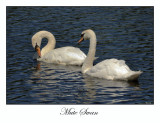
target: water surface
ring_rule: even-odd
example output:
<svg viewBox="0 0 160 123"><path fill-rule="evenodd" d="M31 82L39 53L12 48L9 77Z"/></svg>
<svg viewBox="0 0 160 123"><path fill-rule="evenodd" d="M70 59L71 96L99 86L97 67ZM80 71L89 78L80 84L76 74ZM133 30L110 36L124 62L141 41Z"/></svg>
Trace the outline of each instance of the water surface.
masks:
<svg viewBox="0 0 160 123"><path fill-rule="evenodd" d="M154 102L153 58L154 30L153 26L154 26L154 7L7 7L7 26L6 34L7 42L7 70L6 81L7 79L6 88L6 103L9 104L153 104ZM125 60L127 65L133 70L141 70L144 72L140 77L138 82L110 81L96 78L81 74L81 68L77 66L64 66L37 62L32 59L32 57L35 52L31 44L31 38L36 31L47 30L54 34L57 41L56 48L66 46L76 46L76 43L79 39L82 31L89 28L94 30L97 36L97 47L96 56L99 57L95 62L95 64L105 59L116 58ZM85 41L78 46L83 51L87 54L88 50L89 41ZM42 47L48 42L45 38L42 43Z"/></svg>

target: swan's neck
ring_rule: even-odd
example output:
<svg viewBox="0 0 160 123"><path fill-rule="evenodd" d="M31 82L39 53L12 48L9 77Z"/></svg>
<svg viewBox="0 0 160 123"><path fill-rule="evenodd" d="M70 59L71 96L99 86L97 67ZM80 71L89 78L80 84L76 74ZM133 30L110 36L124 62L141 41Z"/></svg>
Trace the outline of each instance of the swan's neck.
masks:
<svg viewBox="0 0 160 123"><path fill-rule="evenodd" d="M48 42L46 46L42 48L41 53L42 58L46 53L47 53L55 48L56 40L55 42L55 37L50 33L43 33L45 34L41 35L41 40L40 38L41 42L43 38L47 38Z"/></svg>
<svg viewBox="0 0 160 123"><path fill-rule="evenodd" d="M90 39L90 44L88 53L86 58L83 64L82 69L82 73L84 73L91 69L92 66L93 68L93 62L95 58L96 46L96 35L92 35Z"/></svg>

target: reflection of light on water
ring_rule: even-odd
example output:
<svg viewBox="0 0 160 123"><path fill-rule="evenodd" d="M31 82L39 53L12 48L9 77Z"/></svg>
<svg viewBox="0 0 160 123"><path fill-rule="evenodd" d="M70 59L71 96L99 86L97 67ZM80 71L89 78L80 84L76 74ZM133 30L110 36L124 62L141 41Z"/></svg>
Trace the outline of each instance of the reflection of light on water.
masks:
<svg viewBox="0 0 160 123"><path fill-rule="evenodd" d="M57 100L68 98L73 98L73 96L71 92L70 94L70 89L74 90L77 88L73 88L72 81L75 87L75 83L80 80L81 77L80 74L81 67L79 66L65 66L61 65L49 64L41 62L40 63L38 62L30 78L32 79L29 81L32 85L32 91L34 91L35 92L30 95L33 97L37 97L37 101L44 101L46 102L50 100L52 103L61 102ZM56 99L57 98L59 99Z"/></svg>
<svg viewBox="0 0 160 123"><path fill-rule="evenodd" d="M61 102L60 100L64 100L62 101L63 105L68 99L69 103L74 102L80 104L82 103L89 104L100 101L100 102L104 100L106 101L107 100L102 98L109 98L113 98L121 96L128 91L128 87L135 87L139 88L137 83L133 82L115 81L110 81L103 79L95 78L87 75L83 75L81 72L81 67L79 66L65 66L61 65L49 64L41 62L38 62L36 68L35 66L35 71L33 71L30 82L32 83L32 91L35 92L31 94L31 98L36 98L36 100L42 102L46 102L51 101L51 103L53 103L57 104ZM118 99L113 99L113 100L110 99L110 103L113 103L117 101L122 101Z"/></svg>
<svg viewBox="0 0 160 123"><path fill-rule="evenodd" d="M128 87L137 87L139 89L138 85L140 84L137 82L133 82L117 81L111 81L103 79L102 79L91 77L87 75L83 75L84 79L85 86L87 90L87 95L90 99L94 100L96 98L96 94L99 93L101 95L105 95L109 97L114 97L123 96L124 93L128 91ZM111 99L112 103L114 103L117 101L113 99L112 101ZM122 101L127 100L128 102L128 99L125 99ZM117 92L116 91L121 93L114 93ZM118 99L116 100L121 101L123 100L119 100Z"/></svg>
<svg viewBox="0 0 160 123"><path fill-rule="evenodd" d="M154 7L69 7L69 10L64 7L7 7L6 15L7 17L7 33L6 38L7 44L6 62L7 66L6 71L7 75L6 76L6 104L40 103L39 98L42 98L46 101L51 101L50 103L66 103L70 104L77 103L86 103L90 104L96 102L94 101L111 104L114 101L118 102L118 99L134 99L134 101L127 102L133 104L137 103L139 104L154 103L154 59ZM128 66L136 70L141 70L145 72L140 77L140 88L134 83L117 82L113 84L112 82L104 81L92 77L88 80L78 71L74 70L72 71L64 67L62 69L55 65L54 66L41 63L37 68L31 68L32 64L32 57L35 52L30 43L28 42L34 33L41 29L52 30L52 32L55 36L57 41L56 47L73 46L76 42L82 30L89 28L91 28L91 23L94 25L93 28L97 35L97 49L96 56L100 57L94 62L97 63L105 59L116 58L125 60ZM77 46L87 54L88 51L89 40ZM32 18L30 23L25 23L28 17ZM88 13L83 14L79 14L83 11ZM124 104L124 103L119 100L119 103ZM43 41L41 42L45 44L47 42ZM83 29L76 27L84 27ZM51 17L54 13L54 18ZM120 22L125 21L125 24ZM30 16L27 15L31 12ZM63 15L64 19L61 19ZM45 22L45 25L41 24ZM58 22L55 24L52 22ZM54 24L54 30L52 29ZM96 13L94 12L96 8ZM31 96L34 97L30 99ZM92 21L96 19L96 21ZM131 97L135 96L135 98Z"/></svg>
<svg viewBox="0 0 160 123"><path fill-rule="evenodd" d="M41 80L46 80L61 79L71 79L71 76L73 80L74 78L76 79L78 77L76 72L79 71L80 73L81 67L77 66L69 66L61 65L49 64L42 62L38 62L37 66L35 67L36 69L36 71L34 71L31 77L32 79L37 77L43 79Z"/></svg>

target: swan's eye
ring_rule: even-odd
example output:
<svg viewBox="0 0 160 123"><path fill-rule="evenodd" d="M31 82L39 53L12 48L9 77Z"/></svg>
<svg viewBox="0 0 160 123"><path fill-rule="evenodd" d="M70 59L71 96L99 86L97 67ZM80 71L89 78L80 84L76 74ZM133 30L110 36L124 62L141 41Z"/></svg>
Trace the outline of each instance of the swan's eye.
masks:
<svg viewBox="0 0 160 123"><path fill-rule="evenodd" d="M84 35L84 34L85 33L81 34L81 37L85 36Z"/></svg>

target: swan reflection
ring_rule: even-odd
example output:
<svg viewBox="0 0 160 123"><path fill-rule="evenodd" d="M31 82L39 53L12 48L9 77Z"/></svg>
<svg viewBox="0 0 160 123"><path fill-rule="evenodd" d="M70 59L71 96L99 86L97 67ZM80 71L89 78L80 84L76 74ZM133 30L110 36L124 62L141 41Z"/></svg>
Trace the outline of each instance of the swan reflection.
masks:
<svg viewBox="0 0 160 123"><path fill-rule="evenodd" d="M106 99L104 98L109 98L119 96L121 96L129 89L133 87L138 89L139 87L139 83L137 82L114 81L110 81L103 79L96 78L83 74L81 74L81 67L77 66L69 66L50 64L42 62L38 62L36 67L35 68L31 77L32 89L32 91L37 92L31 95L34 99L36 96L36 100L39 102L48 103L59 104L66 102L66 104L91 104L99 101L99 97L98 95L102 95L100 97L103 98L103 96L105 101ZM115 93L118 91L120 93Z"/></svg>

